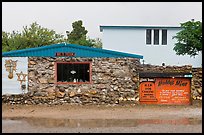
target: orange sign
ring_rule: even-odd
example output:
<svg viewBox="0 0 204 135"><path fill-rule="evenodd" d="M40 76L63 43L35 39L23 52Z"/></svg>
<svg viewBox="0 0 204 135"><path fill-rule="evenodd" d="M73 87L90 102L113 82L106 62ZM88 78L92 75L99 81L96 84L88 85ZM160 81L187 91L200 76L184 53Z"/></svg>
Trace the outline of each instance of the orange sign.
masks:
<svg viewBox="0 0 204 135"><path fill-rule="evenodd" d="M190 79L188 78L155 78L155 82L141 82L140 87L140 101L141 103L154 104L190 104ZM151 90L147 92L146 87L143 87L148 84L150 84L152 85ZM156 102L152 102L150 97L152 96L152 97L154 96L156 100ZM155 93L155 96L154 94L146 96L146 92L147 94L148 92L153 93Z"/></svg>
<svg viewBox="0 0 204 135"><path fill-rule="evenodd" d="M156 96L158 100L158 104L190 104L190 79L186 78L157 78L155 84L157 92L156 91Z"/></svg>
<svg viewBox="0 0 204 135"><path fill-rule="evenodd" d="M155 88L155 84L152 82L143 82L140 86L140 94L141 92L140 97L140 101L143 101L146 102L144 101L153 102L157 101L156 97Z"/></svg>

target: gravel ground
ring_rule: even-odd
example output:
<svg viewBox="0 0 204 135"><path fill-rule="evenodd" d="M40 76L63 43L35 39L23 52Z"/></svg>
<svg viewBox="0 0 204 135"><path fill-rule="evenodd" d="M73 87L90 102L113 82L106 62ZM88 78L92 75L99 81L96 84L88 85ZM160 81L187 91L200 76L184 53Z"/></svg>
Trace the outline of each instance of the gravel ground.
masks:
<svg viewBox="0 0 204 135"><path fill-rule="evenodd" d="M175 106L171 105L132 105L116 106L94 105L87 105L83 106L77 105L59 105L55 106L39 105L10 105L2 104L2 132L5 133L202 133L202 104L203 103L199 102L192 105L179 105Z"/></svg>

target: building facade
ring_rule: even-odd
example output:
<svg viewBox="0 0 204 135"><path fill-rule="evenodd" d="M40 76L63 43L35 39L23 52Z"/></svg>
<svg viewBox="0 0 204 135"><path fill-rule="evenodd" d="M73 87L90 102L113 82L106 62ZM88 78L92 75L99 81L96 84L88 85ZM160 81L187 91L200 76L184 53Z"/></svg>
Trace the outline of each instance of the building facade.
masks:
<svg viewBox="0 0 204 135"><path fill-rule="evenodd" d="M167 97L173 99L163 102L166 97L156 96L158 93L157 87L157 83L160 79L164 82L162 87L159 91L159 94L166 94L166 89L173 89L176 93L180 93L182 95L177 95L177 104L191 104L191 87L190 82L192 77L192 67L188 65L181 67L172 67L156 66L141 64L139 60L144 57L140 55L108 50L63 43L61 44L57 44L46 46L13 51L3 53L2 78L3 81L2 86L2 102L6 103L15 104L67 104L114 104L131 103L135 104L139 103L141 97L141 103L146 103L151 100L153 95L160 102L154 102L152 103L165 104L176 104L171 94L171 90ZM159 78L154 76L141 76L144 71L152 72L156 72L162 75L164 75ZM178 85L177 81L187 84L187 86L170 87L165 81L175 81L175 85ZM193 94L200 98L200 94L197 93L198 88L193 89ZM195 83L198 84L200 90L200 81ZM156 87L149 87L149 84L154 85ZM197 81L201 79L194 79ZM165 80L161 79L166 77ZM153 79L154 81L148 82ZM144 87L144 89L139 89Z"/></svg>
<svg viewBox="0 0 204 135"><path fill-rule="evenodd" d="M64 89L63 93L64 92L72 91L72 93L78 91L85 91L98 89L101 93L104 89L106 92L113 89L119 88L123 90L133 90L137 88L132 80L133 77L137 76L136 72L130 67L140 65L139 59L144 57L140 55L132 54L125 53L102 49L87 47L78 45L68 44L63 44L57 44L35 48L32 48L14 51L7 52L3 53L2 72L3 87L2 94L22 94L24 89L25 93L29 92L35 95L49 95L50 93L54 94L60 89ZM129 85L125 85L124 82L128 82ZM25 89L20 86L24 85Z"/></svg>
<svg viewBox="0 0 204 135"><path fill-rule="evenodd" d="M100 30L103 34L102 39L104 48L119 51L124 51L130 53L134 53L139 54L144 56L144 57L141 61L141 63L156 65L162 65L163 62L166 65L174 66L175 65L179 66L186 65L191 65L194 67L202 67L202 55L200 52L198 56L192 57L186 55L184 56L180 55L176 55L176 52L172 49L175 45L176 41L176 39L172 39L176 34L176 33L180 31L182 29L180 27L158 26L100 26Z"/></svg>

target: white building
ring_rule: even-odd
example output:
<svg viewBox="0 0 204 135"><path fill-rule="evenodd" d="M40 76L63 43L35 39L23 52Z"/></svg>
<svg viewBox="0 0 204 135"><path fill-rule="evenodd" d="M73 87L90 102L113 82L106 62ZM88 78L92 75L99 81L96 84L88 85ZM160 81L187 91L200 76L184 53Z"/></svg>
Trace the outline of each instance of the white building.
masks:
<svg viewBox="0 0 204 135"><path fill-rule="evenodd" d="M202 65L202 53L194 57L190 57L189 55L176 55L176 53L173 49L174 45L175 47L176 39L172 39L172 37L176 35L176 33L180 31L181 27L158 26L100 26L100 31L104 33L102 38L103 44L103 48L105 49L109 49L119 51L127 52L131 53L140 54L144 56L143 60L141 60L141 63L157 65L162 65L162 63L165 63L165 65L175 65L179 66L184 65L191 65L194 67L201 67Z"/></svg>

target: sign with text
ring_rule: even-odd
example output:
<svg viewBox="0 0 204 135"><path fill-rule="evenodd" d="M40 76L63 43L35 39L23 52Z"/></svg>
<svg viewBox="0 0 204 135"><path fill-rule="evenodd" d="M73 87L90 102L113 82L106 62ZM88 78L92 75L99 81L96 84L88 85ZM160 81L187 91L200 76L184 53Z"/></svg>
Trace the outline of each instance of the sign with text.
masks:
<svg viewBox="0 0 204 135"><path fill-rule="evenodd" d="M147 102L145 101L152 102L157 101L156 97L155 88L155 84L152 82L142 82L140 86L140 101Z"/></svg>
<svg viewBox="0 0 204 135"><path fill-rule="evenodd" d="M158 100L158 104L190 104L190 79L186 78L157 78L155 83L157 92L156 91L156 96Z"/></svg>
<svg viewBox="0 0 204 135"><path fill-rule="evenodd" d="M191 89L190 82L191 80L188 78L184 78L184 77L182 78L154 78L155 82L150 81L140 83L140 101L141 103L152 104L190 104L190 87Z"/></svg>
<svg viewBox="0 0 204 135"><path fill-rule="evenodd" d="M75 53L69 52L59 52L55 53L55 56L59 57L62 56L60 57L65 56L75 56Z"/></svg>

